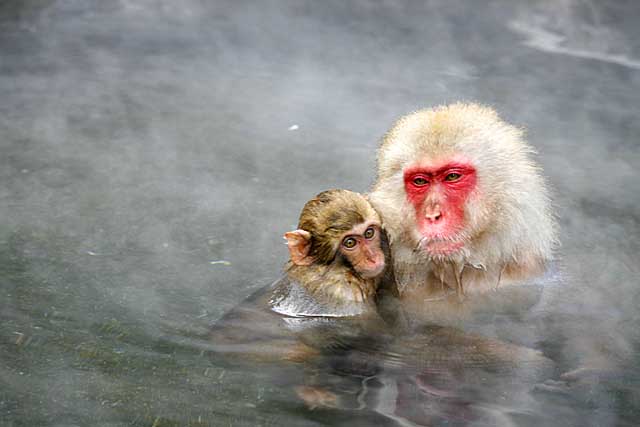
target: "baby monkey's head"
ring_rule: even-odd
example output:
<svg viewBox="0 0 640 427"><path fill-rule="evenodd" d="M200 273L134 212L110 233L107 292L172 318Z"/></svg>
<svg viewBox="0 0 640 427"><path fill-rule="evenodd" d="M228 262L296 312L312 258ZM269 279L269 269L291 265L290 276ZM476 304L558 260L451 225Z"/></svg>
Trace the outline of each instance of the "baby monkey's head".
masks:
<svg viewBox="0 0 640 427"><path fill-rule="evenodd" d="M373 278L381 274L385 266L385 258L382 246L380 217L363 195L348 190L335 189L322 192L306 203L301 213L297 230L285 233L289 249L291 261L294 265L330 265L334 263L341 263L347 265L358 275L363 278Z"/></svg>

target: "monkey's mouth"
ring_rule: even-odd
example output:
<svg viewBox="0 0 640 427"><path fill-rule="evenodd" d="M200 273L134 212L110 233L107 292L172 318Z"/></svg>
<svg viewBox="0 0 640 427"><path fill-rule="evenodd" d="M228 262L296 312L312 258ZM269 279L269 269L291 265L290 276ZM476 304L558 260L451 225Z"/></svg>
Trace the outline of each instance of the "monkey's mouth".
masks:
<svg viewBox="0 0 640 427"><path fill-rule="evenodd" d="M359 272L360 276L366 279L373 278L377 277L378 276L384 271L385 265L384 261L373 264L371 267L370 267Z"/></svg>
<svg viewBox="0 0 640 427"><path fill-rule="evenodd" d="M416 249L424 251L431 255L440 256L448 256L458 252L464 247L464 242L457 240L441 239L435 238L423 237L420 241Z"/></svg>

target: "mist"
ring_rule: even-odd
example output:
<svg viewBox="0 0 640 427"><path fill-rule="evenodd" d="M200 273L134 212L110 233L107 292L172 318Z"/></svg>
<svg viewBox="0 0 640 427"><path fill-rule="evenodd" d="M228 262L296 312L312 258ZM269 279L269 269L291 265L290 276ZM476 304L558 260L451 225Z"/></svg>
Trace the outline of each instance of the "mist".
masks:
<svg viewBox="0 0 640 427"><path fill-rule="evenodd" d="M551 340L562 371L579 366L582 360L605 360L629 373L615 397L596 387L592 407L598 418L578 409L564 416L571 421L588 419L600 425L627 425L640 407L640 372L638 368L640 287L640 149L640 5L633 2L549 1L262 1L165 1L5 0L0 9L0 425L154 425L157 420L175 420L176 424L246 425L277 424L316 425L319 419L300 419L299 413L255 410L266 389L278 394L276 383L251 387L255 379L224 369L201 357L208 327L254 291L276 280L287 257L282 233L295 228L302 204L320 191L334 187L366 192L374 180L377 142L395 119L413 110L459 101L474 101L493 106L505 120L524 128L550 183L562 233L557 265L565 281L549 290L530 316L531 344ZM506 332L510 337L527 327Z"/></svg>

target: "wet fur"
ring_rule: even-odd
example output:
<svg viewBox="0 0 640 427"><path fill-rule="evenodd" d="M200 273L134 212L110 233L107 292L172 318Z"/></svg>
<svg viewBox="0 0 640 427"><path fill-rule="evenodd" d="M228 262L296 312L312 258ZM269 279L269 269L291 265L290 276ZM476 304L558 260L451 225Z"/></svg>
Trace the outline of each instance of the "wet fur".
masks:
<svg viewBox="0 0 640 427"><path fill-rule="evenodd" d="M316 260L312 265L296 265L289 261L284 269L289 278L302 286L313 295L326 300L345 303L370 301L374 297L378 283L378 279L365 279L355 274L345 258L340 256L338 249L342 235L358 224L373 220L380 224L381 221L377 213L362 195L346 190L328 190L319 194L313 199L306 203L301 213L298 228L307 231L311 234L311 247L309 255Z"/></svg>
<svg viewBox="0 0 640 427"><path fill-rule="evenodd" d="M539 166L533 161L534 150L523 138L523 131L502 121L493 109L479 105L458 103L452 105L417 111L399 119L383 138L378 153L378 176L369 199L381 216L390 242L395 276L401 290L407 286L421 286L425 281L440 282L455 290L458 280L463 280L466 289L483 291L501 284L525 279L543 271L557 244L556 226L547 188ZM424 157L434 161L457 158L462 155L476 167L478 183L467 200L464 211L465 227L459 235L465 243L465 248L453 258L432 257L419 249L422 237L417 231L414 207L407 201L403 181L403 169Z"/></svg>
<svg viewBox="0 0 640 427"><path fill-rule="evenodd" d="M376 293L378 278L368 279L364 279L357 276L348 268L343 263L323 265L301 266L292 265L290 262L286 270L290 279L298 283L306 289L309 293L322 300L328 300L345 303L350 302L362 302L372 300Z"/></svg>

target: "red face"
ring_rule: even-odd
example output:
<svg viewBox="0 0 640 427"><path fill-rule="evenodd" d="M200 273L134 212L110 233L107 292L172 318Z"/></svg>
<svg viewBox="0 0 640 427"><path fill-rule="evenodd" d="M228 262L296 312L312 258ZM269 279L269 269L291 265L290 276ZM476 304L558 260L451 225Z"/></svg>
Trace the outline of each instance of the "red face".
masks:
<svg viewBox="0 0 640 427"><path fill-rule="evenodd" d="M372 278L377 276L383 271L385 264L384 254L381 247L380 228L379 224L373 223L363 223L356 226L345 235L341 242L339 250L343 256L347 258L357 273L364 278Z"/></svg>
<svg viewBox="0 0 640 427"><path fill-rule="evenodd" d="M421 247L429 253L441 255L448 255L462 248L464 244L458 237L458 233L464 228L464 207L469 196L476 186L476 170L469 162L445 162L434 165L419 165L408 168L404 171L404 182L407 198L415 210L418 230L423 237Z"/></svg>

